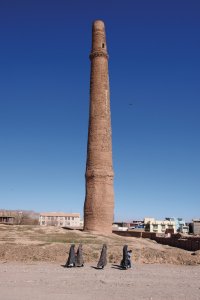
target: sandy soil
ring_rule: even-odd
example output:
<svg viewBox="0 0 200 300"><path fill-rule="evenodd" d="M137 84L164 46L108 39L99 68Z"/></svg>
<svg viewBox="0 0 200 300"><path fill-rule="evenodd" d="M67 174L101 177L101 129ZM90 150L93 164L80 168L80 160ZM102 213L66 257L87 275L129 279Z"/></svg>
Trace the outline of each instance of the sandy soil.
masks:
<svg viewBox="0 0 200 300"><path fill-rule="evenodd" d="M30 264L18 263L4 263L0 262L0 299L7 300L16 300L20 299L29 300L42 300L46 299L51 300L56 299L63 300L69 299L73 300L77 299L88 300L93 299L97 300L140 299L158 300L171 299L177 300L182 299L195 300L200 299L200 266L187 266L151 264L137 264L130 270L120 270L110 264L103 270L97 270L92 268L92 264L88 264L83 268L66 269L59 265L54 263L34 263Z"/></svg>
<svg viewBox="0 0 200 300"><path fill-rule="evenodd" d="M0 225L0 262L55 262L59 264L65 263L68 256L68 253L71 243L75 243L76 248L80 242L83 244L83 249L84 259L86 263L97 263L103 243L106 243L108 247L108 262L113 263L119 263L122 258L122 248L124 244L127 244L133 251L132 259L134 263L139 264L143 263L148 264L156 263L161 264L192 265L196 265L200 264L200 250L194 253L165 245L158 244L154 241L146 239L130 237L122 237L112 234L108 236L98 235L77 231L72 231L54 227L26 226L12 226Z"/></svg>
<svg viewBox="0 0 200 300"><path fill-rule="evenodd" d="M121 237L114 234L107 236L77 231L72 231L54 227L24 226L12 226L0 225L0 300L29 300L78 299L88 300L92 299L99 300L138 299L177 300L182 299L195 300L200 299L200 250L194 253L164 245L158 244L154 241L129 237ZM67 269L60 266L66 262L71 243L75 243L76 247L79 243L83 243L83 253L86 266L82 268ZM132 260L135 266L130 270L120 270L116 266L122 259L122 248L125 243L133 250ZM103 270L97 270L93 268L97 263L103 243L108 244L108 266Z"/></svg>

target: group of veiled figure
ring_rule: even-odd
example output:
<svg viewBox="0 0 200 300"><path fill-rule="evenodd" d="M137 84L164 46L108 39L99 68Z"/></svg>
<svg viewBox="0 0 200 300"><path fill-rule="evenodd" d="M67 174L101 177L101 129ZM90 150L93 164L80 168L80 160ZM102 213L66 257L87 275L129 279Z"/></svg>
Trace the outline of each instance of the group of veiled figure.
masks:
<svg viewBox="0 0 200 300"><path fill-rule="evenodd" d="M65 267L71 268L72 267L83 267L84 265L83 253L82 244L79 244L79 246L77 252L75 252L75 246L73 243L70 248L68 259L65 265ZM131 256L132 250L128 250L128 246L124 244L123 249L123 257L121 261L120 266L122 269L126 269L131 268ZM108 245L104 244L103 245L100 256L97 266L98 269L104 269L107 263L107 246Z"/></svg>
<svg viewBox="0 0 200 300"><path fill-rule="evenodd" d="M65 265L65 267L82 267L84 266L83 253L82 248L82 244L80 244L76 253L75 252L75 246L73 243L70 248L68 259Z"/></svg>

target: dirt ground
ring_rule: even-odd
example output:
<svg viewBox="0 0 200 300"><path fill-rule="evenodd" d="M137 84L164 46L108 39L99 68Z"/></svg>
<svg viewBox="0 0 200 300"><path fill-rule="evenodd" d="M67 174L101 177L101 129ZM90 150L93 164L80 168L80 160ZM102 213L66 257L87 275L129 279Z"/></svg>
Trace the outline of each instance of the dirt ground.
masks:
<svg viewBox="0 0 200 300"><path fill-rule="evenodd" d="M161 300L169 299L177 300L182 299L195 300L200 299L200 266L190 266L150 264L135 264L131 270L119 270L114 264L108 264L104 270L97 270L93 268L93 264L88 264L83 268L78 268L66 269L56 263L22 263L10 262L8 263L0 263L0 299L7 300L36 300L51 300L55 299L64 300L68 299L73 300L77 299L86 300L111 300L109 299L118 300L125 299L138 300L142 299Z"/></svg>
<svg viewBox="0 0 200 300"><path fill-rule="evenodd" d="M83 252L85 262L97 263L102 246L103 243L106 243L108 247L108 262L113 263L120 263L122 256L122 248L124 244L128 245L129 249L132 249L133 253L132 259L134 263L141 264L157 263L162 264L189 265L196 265L200 264L200 250L194 253L165 245L158 244L154 241L146 239L130 237L121 237L114 234L107 236L91 234L79 231L73 231L55 227L25 226L26 225L10 226L0 224L0 262L56 262L61 264L66 262L70 245L70 244L75 242L76 248L80 242L83 244Z"/></svg>
<svg viewBox="0 0 200 300"><path fill-rule="evenodd" d="M34 300L57 299L61 300L68 299L72 300L76 299L87 300L93 299L97 300L140 299L175 299L200 300L200 250L194 253L165 245L161 245L147 239L128 237L121 237L114 234L107 236L86 233L79 231L72 231L54 227L26 226L21 225L15 226L0 225L0 299L5 300ZM76 247L82 242L85 263L85 267L68 269L61 267L66 261L71 243L75 243ZM125 243L133 252L132 261L134 267L130 270L121 270L116 266L120 263L122 256L122 248ZM98 270L94 268L97 264L103 242L108 245L108 264L104 270Z"/></svg>

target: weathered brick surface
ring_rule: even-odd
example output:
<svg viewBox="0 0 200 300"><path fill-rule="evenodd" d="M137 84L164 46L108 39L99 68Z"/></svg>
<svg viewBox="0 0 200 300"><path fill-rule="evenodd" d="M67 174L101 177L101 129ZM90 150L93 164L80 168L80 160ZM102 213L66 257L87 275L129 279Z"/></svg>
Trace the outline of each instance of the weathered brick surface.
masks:
<svg viewBox="0 0 200 300"><path fill-rule="evenodd" d="M156 233L145 232L129 231L114 231L112 232L118 234L116 235L124 236L148 238L154 240L158 243L165 245L168 245L174 247L183 249L189 251L195 251L200 250L200 238L198 237L190 236L192 237L183 237L179 234L173 235L172 237L168 237L156 236Z"/></svg>
<svg viewBox="0 0 200 300"><path fill-rule="evenodd" d="M175 247L190 251L195 251L200 250L200 243L199 238L194 237L182 238L178 239L173 237L168 238L162 237L156 237L153 239L159 243Z"/></svg>
<svg viewBox="0 0 200 300"><path fill-rule="evenodd" d="M123 236L132 237L141 238L142 236L142 232L130 231L113 231L113 233L118 234L116 235Z"/></svg>
<svg viewBox="0 0 200 300"><path fill-rule="evenodd" d="M108 58L104 23L101 21L96 21L93 23L92 38L92 47L90 55L91 63L90 88L90 107L89 122L88 137L87 158L85 178L86 178L86 192L84 208L84 231L96 231L104 233L111 233L114 211L114 200L113 177L114 177L112 159L111 119L110 114L110 95L108 69Z"/></svg>

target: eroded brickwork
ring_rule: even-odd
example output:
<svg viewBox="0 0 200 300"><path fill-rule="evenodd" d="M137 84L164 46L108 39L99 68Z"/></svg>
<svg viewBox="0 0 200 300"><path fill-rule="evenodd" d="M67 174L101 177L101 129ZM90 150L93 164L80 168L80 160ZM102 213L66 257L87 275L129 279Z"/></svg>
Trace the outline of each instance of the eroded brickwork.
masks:
<svg viewBox="0 0 200 300"><path fill-rule="evenodd" d="M112 145L111 128L110 105L110 95L108 69L108 56L104 23L98 20L93 23L92 34L92 47L90 55L91 63L90 88L90 109L89 118L88 141L87 153L86 174L86 192L84 208L84 231L95 231L108 233L112 232L112 226L114 211L113 168L112 159Z"/></svg>

